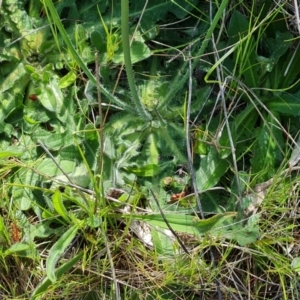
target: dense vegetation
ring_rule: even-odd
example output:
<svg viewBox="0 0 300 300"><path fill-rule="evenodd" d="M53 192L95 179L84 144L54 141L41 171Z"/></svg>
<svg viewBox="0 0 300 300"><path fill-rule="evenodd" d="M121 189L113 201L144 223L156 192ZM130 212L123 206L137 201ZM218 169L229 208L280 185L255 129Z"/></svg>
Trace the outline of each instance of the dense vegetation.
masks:
<svg viewBox="0 0 300 300"><path fill-rule="evenodd" d="M0 297L4 299L299 299L300 248L298 207L300 143L298 139L300 108L300 89L299 10L296 1L221 1L179 0L123 1L26 0L7 0L0 3L0 186Z"/></svg>

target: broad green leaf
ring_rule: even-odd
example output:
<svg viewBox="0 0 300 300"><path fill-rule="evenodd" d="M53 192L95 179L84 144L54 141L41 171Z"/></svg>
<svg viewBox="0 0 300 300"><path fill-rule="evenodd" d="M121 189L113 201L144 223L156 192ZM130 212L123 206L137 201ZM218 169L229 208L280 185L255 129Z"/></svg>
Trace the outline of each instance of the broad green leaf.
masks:
<svg viewBox="0 0 300 300"><path fill-rule="evenodd" d="M149 48L142 42L137 41L133 41L130 48L131 52L131 60L133 64L143 60L146 59L151 56L151 52ZM113 58L113 62L119 64L124 62L124 55L123 51L118 51L114 56Z"/></svg>
<svg viewBox="0 0 300 300"><path fill-rule="evenodd" d="M199 234L201 235L206 233L213 229L216 225L225 220L236 215L236 212L227 212L229 213L218 214L212 217L207 219L201 220L197 217L189 215L175 214L164 214L165 217L169 223L173 230L186 233L193 234ZM151 215L131 215L135 219L142 220L154 226L157 226L168 229L168 227L165 222L163 217L159 214L153 214Z"/></svg>
<svg viewBox="0 0 300 300"><path fill-rule="evenodd" d="M96 228L100 227L100 226L102 222L102 218L100 216L96 216L93 214L91 214L87 220L87 225L91 227L92 228Z"/></svg>
<svg viewBox="0 0 300 300"><path fill-rule="evenodd" d="M277 124L271 116L267 116L265 122L270 125L267 128L266 123L257 129L257 138L255 143L252 148L253 154L253 158L251 159L252 169L253 174L260 173L260 180L263 181L267 180L274 175L275 170L278 165L282 162L282 155L279 147L284 145L284 143L281 129L278 129ZM279 114L273 111L273 115L279 119Z"/></svg>
<svg viewBox="0 0 300 300"><path fill-rule="evenodd" d="M148 161L149 163L154 165L158 165L159 159L159 153L157 147L157 142L154 135L151 133L148 138L149 152L149 157Z"/></svg>
<svg viewBox="0 0 300 300"><path fill-rule="evenodd" d="M63 98L64 98L58 82L57 76L52 73L48 72L50 77L45 79L46 82L43 84L39 92L38 96L40 100L40 103L48 110L52 112L57 112L55 113L60 114L63 104ZM45 76L46 74L47 73L42 74Z"/></svg>
<svg viewBox="0 0 300 300"><path fill-rule="evenodd" d="M234 10L231 17L228 28L228 34L230 38L229 42L230 46L236 43L240 40L242 36L245 36L248 32L249 28L249 24L248 20L245 15L241 13L237 10Z"/></svg>
<svg viewBox="0 0 300 300"><path fill-rule="evenodd" d="M55 278L60 279L62 275L69 271L82 257L83 256L83 252L81 252L69 260L55 271ZM44 295L42 294L47 292L48 288L52 283L52 281L47 277L42 280L42 281L33 292L31 295L30 300L34 300L39 299L43 296Z"/></svg>
<svg viewBox="0 0 300 300"><path fill-rule="evenodd" d="M75 82L77 77L76 78L76 74L74 72L70 71L70 72L59 80L59 85L57 86L61 89L65 88L71 85Z"/></svg>
<svg viewBox="0 0 300 300"><path fill-rule="evenodd" d="M172 238L167 236L160 230L155 230L153 227L151 230L151 233L153 245L157 253L165 256L174 254L174 248Z"/></svg>
<svg viewBox="0 0 300 300"><path fill-rule="evenodd" d="M219 181L220 179L225 173L228 168L229 164L228 161L221 159L220 156L215 148L211 148L207 156L201 156L201 162L200 167L196 173L196 177L197 183L199 190L200 191L214 187Z"/></svg>
<svg viewBox="0 0 300 300"><path fill-rule="evenodd" d="M82 187L88 187L89 184L91 180L90 177L90 175L85 164L83 163L80 164L73 169L71 173L68 174L68 177L73 181L71 182ZM55 179L61 181L59 182L64 182L68 183L69 181L69 179L63 174L56 176Z"/></svg>
<svg viewBox="0 0 300 300"><path fill-rule="evenodd" d="M35 132L33 137L35 141L39 141L38 140L42 141L49 150L57 151L61 149L63 147L73 144L74 140L72 135L71 133L67 131L63 133L54 133L44 130L40 128L40 129Z"/></svg>
<svg viewBox="0 0 300 300"><path fill-rule="evenodd" d="M273 59L275 64L278 62L279 58L285 54L289 47L292 41L291 40L293 36L292 35L290 32L283 32L277 31L275 35L275 40L273 39L268 39L269 43L270 43L269 48L272 49L272 53L271 56Z"/></svg>
<svg viewBox="0 0 300 300"><path fill-rule="evenodd" d="M27 250L31 247L27 244L21 243L15 243L17 244L13 244L10 248L6 250L4 254L6 255L17 254L17 252L22 252Z"/></svg>
<svg viewBox="0 0 300 300"><path fill-rule="evenodd" d="M215 225L220 225L221 222L233 217L233 216L237 216L235 212L228 212L226 213L216 214L216 215L210 218L202 220L195 221L196 224L195 225L197 229L200 234L204 234L209 231L210 231L217 226Z"/></svg>
<svg viewBox="0 0 300 300"><path fill-rule="evenodd" d="M194 134L193 149L194 153L201 155L207 155L209 150L208 141L209 143L209 135L208 130L206 130L204 126L200 125L197 129Z"/></svg>
<svg viewBox="0 0 300 300"><path fill-rule="evenodd" d="M67 211L63 203L61 192L57 189L54 193L54 194L52 198L53 202L53 206L55 210L65 221L69 223L70 221Z"/></svg>
<svg viewBox="0 0 300 300"><path fill-rule="evenodd" d="M103 38L103 37L99 31L93 31L91 34L91 41L93 45L99 52L100 53L104 53L106 50L106 44Z"/></svg>
<svg viewBox="0 0 300 300"><path fill-rule="evenodd" d="M11 247L4 252L4 255L11 256L9 255L17 256L21 258L33 259L34 260L38 258L38 255L37 250L34 244L32 242L30 245L27 243L18 243L11 245Z"/></svg>
<svg viewBox="0 0 300 300"><path fill-rule="evenodd" d="M251 216L248 220L246 226L240 225L240 221L238 224L233 223L230 230L224 230L222 229L218 232L222 235L230 239L237 241L240 246L244 246L248 245L257 241L260 235L259 232L259 228L258 224L259 220L259 215L258 214ZM228 225L225 227L228 228Z"/></svg>
<svg viewBox="0 0 300 300"><path fill-rule="evenodd" d="M54 213L52 214L48 213L50 214L45 213L46 217L44 219L50 218L49 219L51 220L45 220L37 225L29 225L30 239L33 241L35 237L42 238L47 238L51 235L54 236L58 236L62 235L65 231L65 227L63 226L55 228L50 228L53 224L52 218L54 218ZM48 212L45 209L44 212ZM44 218L44 213L43 216Z"/></svg>
<svg viewBox="0 0 300 300"><path fill-rule="evenodd" d="M57 263L61 257L76 235L78 230L78 225L74 225L68 229L55 243L51 248L49 252L49 255L46 261L46 270L47 276L51 282L55 282L57 279L55 267Z"/></svg>
<svg viewBox="0 0 300 300"><path fill-rule="evenodd" d="M0 151L0 156L1 160L3 158L14 157L18 157L22 156L23 152L19 151L18 152L15 148L15 150L7 151Z"/></svg>
<svg viewBox="0 0 300 300"><path fill-rule="evenodd" d="M299 92L296 94L287 94L289 93L279 94L273 95L271 100L267 102L266 103L267 107L272 111L275 111L281 114L285 114L287 115L296 117L300 115L300 102L299 98L300 94Z"/></svg>
<svg viewBox="0 0 300 300"><path fill-rule="evenodd" d="M0 124L0 133L4 133L8 136L12 136L13 132L14 132L14 128L11 124L1 123Z"/></svg>
<svg viewBox="0 0 300 300"><path fill-rule="evenodd" d="M298 273L299 275L300 273L300 257L297 257L293 258L293 259L291 263L291 266L292 270Z"/></svg>
<svg viewBox="0 0 300 300"><path fill-rule="evenodd" d="M37 181L39 180L39 175L37 174L33 171L32 170L23 168L18 171L14 176L14 183L18 185L13 186L12 191L12 198L14 201L14 205L20 209L21 210L27 210L30 208L34 198L33 193L33 187L38 185Z"/></svg>
<svg viewBox="0 0 300 300"><path fill-rule="evenodd" d="M41 121L37 120L34 119L27 115L24 115L24 119L28 124L32 125L36 125L41 123Z"/></svg>
<svg viewBox="0 0 300 300"><path fill-rule="evenodd" d="M45 174L48 176L54 176L62 174L61 170L56 165L51 158L44 158L41 162L41 163L36 166L36 170L40 172L41 173ZM57 160L59 164L59 165L64 171L66 174L73 172L76 166L76 163L73 161L67 160L63 160L58 158Z"/></svg>
<svg viewBox="0 0 300 300"><path fill-rule="evenodd" d="M23 63L19 63L14 69L12 69L8 76L6 76L2 82L0 84L0 100L3 101L4 92L8 92L12 94L22 93L23 94L30 79L30 75L26 72Z"/></svg>
<svg viewBox="0 0 300 300"><path fill-rule="evenodd" d="M159 168L158 165L154 164L146 164L148 165L137 167L124 167L125 170L130 173L133 173L138 176L145 177L150 177L154 176L159 172Z"/></svg>

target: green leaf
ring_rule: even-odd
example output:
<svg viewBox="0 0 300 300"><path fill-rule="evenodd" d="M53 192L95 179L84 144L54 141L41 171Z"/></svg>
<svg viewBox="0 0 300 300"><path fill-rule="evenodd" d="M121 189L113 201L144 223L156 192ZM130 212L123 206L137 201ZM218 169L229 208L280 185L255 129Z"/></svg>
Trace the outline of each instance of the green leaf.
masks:
<svg viewBox="0 0 300 300"><path fill-rule="evenodd" d="M28 124L32 125L36 125L41 123L41 121L33 119L33 118L28 115L24 115L24 119Z"/></svg>
<svg viewBox="0 0 300 300"><path fill-rule="evenodd" d="M299 275L300 273L300 257L297 257L293 258L293 259L291 263L291 266L292 270L298 273Z"/></svg>
<svg viewBox="0 0 300 300"><path fill-rule="evenodd" d="M22 156L23 152L17 150L13 150L9 151L7 148L8 151L0 151L0 157L1 159L11 157L18 157Z"/></svg>
<svg viewBox="0 0 300 300"><path fill-rule="evenodd" d="M287 94L289 93L279 94L273 95L272 99L270 101L266 102L267 107L272 111L275 111L281 114L285 114L287 115L296 117L300 115L300 99L299 101L300 92L296 93L298 94Z"/></svg>
<svg viewBox="0 0 300 300"><path fill-rule="evenodd" d="M143 60L146 59L151 56L151 52L149 48L142 42L137 41L133 41L130 47L131 55L131 61L133 64ZM119 51L117 52L116 52L113 58L113 62L119 64L123 63L124 61L124 55L123 51Z"/></svg>
<svg viewBox="0 0 300 300"><path fill-rule="evenodd" d="M93 214L91 214L87 220L87 225L91 227L92 228L96 228L100 227L100 226L102 222L102 218L100 216L96 216Z"/></svg>
<svg viewBox="0 0 300 300"><path fill-rule="evenodd" d="M159 173L159 169L158 165L154 164L146 164L148 165L137 167L124 167L125 170L130 173L133 173L138 176L145 177L152 177Z"/></svg>
<svg viewBox="0 0 300 300"><path fill-rule="evenodd" d="M102 37L101 33L97 31L93 31L91 34L91 41L93 45L99 52L99 53L103 53L106 52L106 44L103 37Z"/></svg>
<svg viewBox="0 0 300 300"><path fill-rule="evenodd" d="M0 85L0 98L1 102L3 100L3 96L5 91L9 91L11 94L24 93L25 90L30 78L29 74L25 71L25 67L23 63L19 63L13 70L13 65L12 68L9 74L9 75L4 78L3 79Z"/></svg>
<svg viewBox="0 0 300 300"><path fill-rule="evenodd" d="M166 237L166 235L164 233L159 230L155 230L153 227L151 230L151 233L153 245L157 253L165 256L168 255L173 255L174 253L174 243L172 242L172 238Z"/></svg>
<svg viewBox="0 0 300 300"><path fill-rule="evenodd" d="M36 166L36 170L43 174L45 174L51 177L54 176L61 175L62 173L61 171L53 161L53 160L49 158L45 158ZM66 174L73 172L74 168L76 167L76 163L73 161L60 159L58 158L57 160L59 164L59 165L64 171Z"/></svg>
<svg viewBox="0 0 300 300"><path fill-rule="evenodd" d="M280 150L280 146L284 144L282 133L282 131L278 128L276 123L271 116L267 116L264 125L257 129L257 138L255 143L252 148L253 154L253 158L251 159L252 169L253 174L260 173L260 180L263 181L267 180L274 175L276 168L282 161L282 155ZM273 115L279 119L279 114L273 111ZM270 125L266 127L266 123Z"/></svg>
<svg viewBox="0 0 300 300"><path fill-rule="evenodd" d="M57 278L56 276L55 267L57 263L67 248L71 243L73 239L76 235L79 227L78 225L74 225L68 229L56 242L51 248L49 252L49 255L46 261L46 270L47 276L52 282L56 282Z"/></svg>
<svg viewBox="0 0 300 300"><path fill-rule="evenodd" d="M35 141L39 141L38 140L42 141L49 150L57 151L59 150L63 147L73 144L74 140L72 135L70 132L58 133L52 133L44 130L40 128L40 129L35 132L33 137Z"/></svg>
<svg viewBox="0 0 300 300"><path fill-rule="evenodd" d="M61 89L65 88L71 85L75 82L77 78L75 73L71 71L70 72L59 80L58 88L59 87Z"/></svg>
<svg viewBox="0 0 300 300"><path fill-rule="evenodd" d="M149 163L154 165L158 165L159 159L159 153L157 147L157 142L153 133L150 133L148 137L147 143L149 147L149 156L148 161Z"/></svg>
<svg viewBox="0 0 300 300"><path fill-rule="evenodd" d="M12 189L12 196L14 200L14 204L21 210L27 210L30 208L34 198L33 193L33 187L38 185L37 181L38 181L39 177L40 176L33 171L29 169L22 168L15 174L13 178L13 182L16 184Z"/></svg>
<svg viewBox="0 0 300 300"><path fill-rule="evenodd" d="M54 193L52 198L53 202L53 206L55 210L65 221L69 223L70 221L67 211L63 203L62 198L61 192L57 189Z"/></svg>
<svg viewBox="0 0 300 300"><path fill-rule="evenodd" d="M232 230L226 232L226 230L222 232L222 228L219 233L230 239L237 241L240 246L243 246L248 245L257 241L260 235L259 232L259 228L258 224L259 220L259 215L254 215L249 218L247 223L245 227L239 224L233 224Z"/></svg>
<svg viewBox="0 0 300 300"><path fill-rule="evenodd" d="M220 156L215 148L211 148L207 156L201 156L201 162L199 170L196 173L196 177L197 183L199 190L200 191L214 187L225 173L229 165L228 161L221 159Z"/></svg>
<svg viewBox="0 0 300 300"><path fill-rule="evenodd" d="M228 36L230 37L229 44L232 45L236 43L244 36L248 33L249 27L249 23L247 18L241 13L237 10L234 10L231 17L229 24L228 31Z"/></svg>
<svg viewBox="0 0 300 300"><path fill-rule="evenodd" d="M212 217L207 219L201 220L196 217L190 215L174 214L166 214L164 215L167 220L171 226L173 230L185 233L194 234L199 234L201 235L206 233L213 229L216 225L227 219L236 215L236 212L228 212L226 213L218 214ZM159 214L153 214L151 215L132 215L132 218L144 221L154 226L157 226L168 229L168 227L165 222L163 217ZM126 218L128 216L122 216Z"/></svg>
<svg viewBox="0 0 300 300"><path fill-rule="evenodd" d="M62 275L69 271L82 257L84 253L82 251L75 256L69 260L64 264L58 268L55 272L55 277L58 279L60 279ZM33 292L31 295L30 300L40 299L41 296L43 296L43 293L46 293L48 289L48 287L52 284L51 280L47 277L42 280L42 281Z"/></svg>
<svg viewBox="0 0 300 300"><path fill-rule="evenodd" d="M275 40L273 39L268 39L270 43L269 47L272 51L271 57L274 61L275 65L277 63L280 57L284 55L290 46L292 41L291 40L293 36L292 35L290 32L283 32L277 31L275 35Z"/></svg>
<svg viewBox="0 0 300 300"><path fill-rule="evenodd" d="M11 255L19 257L26 258L33 260L37 259L38 255L37 250L34 244L32 242L30 245L27 243L17 243L15 244L14 244L8 249L4 252L4 255L11 256Z"/></svg>
<svg viewBox="0 0 300 300"><path fill-rule="evenodd" d="M58 80L56 75L55 77L52 72L48 75L52 77L46 79L47 82L43 84L42 85L38 94L39 99L41 104L48 110L60 114L63 104L63 95L61 89L60 91ZM46 74L47 73L42 74L45 76Z"/></svg>
<svg viewBox="0 0 300 300"><path fill-rule="evenodd" d="M17 252L22 252L28 250L30 246L28 244L20 243L15 243L17 244L13 244L10 248L6 250L4 254L6 255L17 254Z"/></svg>
<svg viewBox="0 0 300 300"><path fill-rule="evenodd" d="M199 233L202 234L212 230L218 224L220 225L221 220L222 222L228 219L229 218L233 218L231 217L236 216L236 212L227 212L225 213L217 214L214 216L210 218L202 220L195 221L196 223L196 227Z"/></svg>
<svg viewBox="0 0 300 300"><path fill-rule="evenodd" d="M71 173L68 174L68 177L73 181L71 182L82 187L88 187L89 184L91 180L90 177L90 175L85 164L83 163L80 164L73 169ZM70 181L69 180L66 176L62 174L55 177L55 179L61 181L59 182L64 182L68 183Z"/></svg>

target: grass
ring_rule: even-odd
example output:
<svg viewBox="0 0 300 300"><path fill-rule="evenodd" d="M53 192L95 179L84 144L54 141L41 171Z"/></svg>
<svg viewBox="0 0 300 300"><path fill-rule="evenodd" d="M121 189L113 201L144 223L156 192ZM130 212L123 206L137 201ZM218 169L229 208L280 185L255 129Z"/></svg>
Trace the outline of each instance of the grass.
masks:
<svg viewBox="0 0 300 300"><path fill-rule="evenodd" d="M298 171L299 77L298 63L300 53L294 43L296 36L290 15L298 15L287 5L264 1L250 4L224 1L220 4L195 1L154 1L144 4L136 1L118 3L60 2L45 0L36 5L31 0L25 8L21 0L15 7L3 2L1 35L4 41L1 50L0 163L1 194L0 205L0 297L4 299L299 299Z"/></svg>

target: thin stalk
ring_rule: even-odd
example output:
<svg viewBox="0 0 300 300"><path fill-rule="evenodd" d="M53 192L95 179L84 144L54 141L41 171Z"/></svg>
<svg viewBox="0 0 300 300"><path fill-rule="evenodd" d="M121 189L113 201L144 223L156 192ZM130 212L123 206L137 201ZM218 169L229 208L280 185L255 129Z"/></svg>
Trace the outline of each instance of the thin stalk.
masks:
<svg viewBox="0 0 300 300"><path fill-rule="evenodd" d="M130 89L132 98L132 102L133 102L139 115L144 118L148 120L152 119L151 115L147 112L140 100L137 93L132 66L130 49L129 32L129 0L121 0L121 21L123 49L124 55L124 60L127 77L128 82Z"/></svg>
<svg viewBox="0 0 300 300"><path fill-rule="evenodd" d="M114 290L113 288L114 298L117 300L121 300L122 298L121 299L120 289L116 274L115 270L114 265L113 259L111 251L109 247L109 243L107 238L106 233L107 232L106 227L104 224L107 224L103 222L102 225L102 236L104 240L104 243L106 248L107 254L111 268L113 284L114 284Z"/></svg>
<svg viewBox="0 0 300 300"><path fill-rule="evenodd" d="M105 120L103 118L102 104L101 91L100 76L99 59L98 52L96 52L95 55L95 67L97 86L98 109L99 119L99 143L100 145L98 159L98 176L96 176L96 186L95 188L98 200L95 201L95 205L94 212L95 214L97 212L97 208L100 197L104 198L103 177L102 179L103 165L104 141L104 124ZM99 191L100 185L101 187L101 191L103 195L100 195Z"/></svg>

